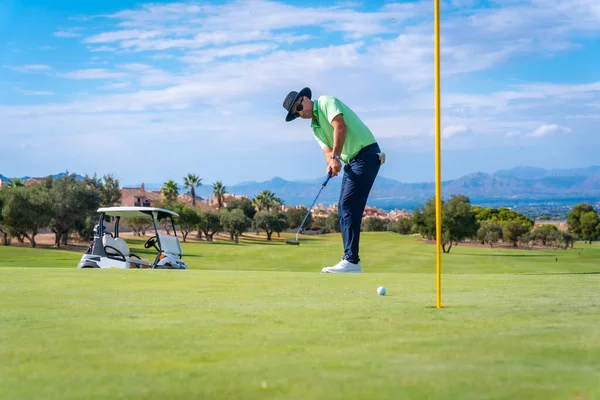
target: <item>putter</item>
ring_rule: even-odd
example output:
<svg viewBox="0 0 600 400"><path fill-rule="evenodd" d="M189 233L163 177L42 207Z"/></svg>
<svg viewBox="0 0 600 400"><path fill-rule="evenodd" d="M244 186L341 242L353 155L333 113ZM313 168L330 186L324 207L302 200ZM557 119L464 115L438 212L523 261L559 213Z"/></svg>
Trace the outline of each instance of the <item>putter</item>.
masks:
<svg viewBox="0 0 600 400"><path fill-rule="evenodd" d="M311 212L312 208L316 202L321 192L325 186L326 186L332 175L332 174L333 173L329 172L326 179L322 184L321 188L318 193L308 211L302 222L299 227L297 232L296 233L296 238L295 240L291 239L286 240L286 244L294 245L298 245L300 244L298 238L298 236L308 216Z"/></svg>

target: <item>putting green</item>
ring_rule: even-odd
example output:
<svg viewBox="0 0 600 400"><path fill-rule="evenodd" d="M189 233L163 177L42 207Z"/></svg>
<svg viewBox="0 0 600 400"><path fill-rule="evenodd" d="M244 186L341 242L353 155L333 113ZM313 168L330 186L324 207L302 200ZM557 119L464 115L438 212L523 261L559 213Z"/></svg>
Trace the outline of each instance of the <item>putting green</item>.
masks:
<svg viewBox="0 0 600 400"><path fill-rule="evenodd" d="M244 240L240 245L184 243L191 271L111 270L75 270L80 254L57 250L0 247L0 388L0 399L33 398L55 399L88 398L343 399L482 399L591 399L600 397L600 300L599 247L579 244L571 251L502 250L459 246L443 258L443 309L430 308L435 305L435 248L412 238L385 233L364 235L365 273L358 275L327 275L319 273L320 267L338 259L339 236L312 237L299 246ZM386 296L378 296L375 289L382 284L389 290Z"/></svg>

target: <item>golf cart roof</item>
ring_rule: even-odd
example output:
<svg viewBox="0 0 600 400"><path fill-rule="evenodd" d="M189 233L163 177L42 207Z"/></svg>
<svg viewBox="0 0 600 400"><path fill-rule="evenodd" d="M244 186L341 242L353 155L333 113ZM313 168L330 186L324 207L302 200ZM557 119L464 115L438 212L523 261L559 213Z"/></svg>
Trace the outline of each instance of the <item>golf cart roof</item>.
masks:
<svg viewBox="0 0 600 400"><path fill-rule="evenodd" d="M141 217L151 217L153 212L158 212L158 219L162 219L168 215L179 216L176 212L166 209L154 207L126 206L121 207L117 206L118 207L104 207L97 210L100 213L104 213L109 216L130 218Z"/></svg>

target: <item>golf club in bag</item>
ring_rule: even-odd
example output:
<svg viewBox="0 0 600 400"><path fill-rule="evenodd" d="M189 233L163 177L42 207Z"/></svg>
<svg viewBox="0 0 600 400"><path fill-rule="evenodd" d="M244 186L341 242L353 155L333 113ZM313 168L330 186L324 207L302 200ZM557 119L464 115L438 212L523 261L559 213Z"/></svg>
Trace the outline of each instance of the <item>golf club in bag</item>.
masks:
<svg viewBox="0 0 600 400"><path fill-rule="evenodd" d="M285 244L295 245L299 245L298 235L302 229L305 222L311 212L312 208L316 202L321 192L325 186L326 186L332 175L332 174L333 173L329 172L326 179L322 184L321 188L319 191L302 222L299 227L297 232L296 233L296 238L295 240L291 239L287 240Z"/></svg>

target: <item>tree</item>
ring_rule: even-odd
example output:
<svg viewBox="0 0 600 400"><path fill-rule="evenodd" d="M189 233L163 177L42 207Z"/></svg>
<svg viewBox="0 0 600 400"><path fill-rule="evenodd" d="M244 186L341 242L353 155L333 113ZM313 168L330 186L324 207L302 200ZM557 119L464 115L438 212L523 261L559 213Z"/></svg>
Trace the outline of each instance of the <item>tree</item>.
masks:
<svg viewBox="0 0 600 400"><path fill-rule="evenodd" d="M504 207L497 208L488 208L484 209L479 206L471 208L476 214L477 221L492 221L500 223L502 226L508 222L515 221L520 222L524 225L531 227L534 225L534 221L525 215L509 209Z"/></svg>
<svg viewBox="0 0 600 400"><path fill-rule="evenodd" d="M203 232L209 242L213 241L214 234L220 232L223 228L221 224L220 216L217 212L211 211L200 211L199 214L200 220L199 218L198 229Z"/></svg>
<svg viewBox="0 0 600 400"><path fill-rule="evenodd" d="M499 232L495 230L488 230L485 234L483 238L483 242L489 245L491 249L492 248L494 244L498 243L499 241L502 237L502 231L500 228L500 232Z"/></svg>
<svg viewBox="0 0 600 400"><path fill-rule="evenodd" d="M503 230L502 226L498 223L494 221L484 221L480 223L480 227L477 232L477 238L482 244L486 244L491 247L499 241L503 236Z"/></svg>
<svg viewBox="0 0 600 400"><path fill-rule="evenodd" d="M579 236L582 234L581 228L581 224L580 220L582 215L589 212L595 212L593 206L585 203L580 203L573 207L572 211L569 212L567 218L568 227L568 231Z"/></svg>
<svg viewBox="0 0 600 400"><path fill-rule="evenodd" d="M279 208L284 202L280 198L275 196L275 194L269 190L264 190L253 198L252 202L259 211L265 210L268 212L275 208Z"/></svg>
<svg viewBox="0 0 600 400"><path fill-rule="evenodd" d="M107 207L117 205L121 202L121 192L120 187L119 180L115 178L112 174L108 174L103 176L103 183L100 189L100 206Z"/></svg>
<svg viewBox="0 0 600 400"><path fill-rule="evenodd" d="M132 218L127 218L126 221L128 225L132 228L133 232L136 236L145 236L146 230L150 229L152 226L151 220L147 218L139 217Z"/></svg>
<svg viewBox="0 0 600 400"><path fill-rule="evenodd" d="M393 231L402 235L409 235L412 231L413 226L412 222L410 218L400 218L392 224L392 229Z"/></svg>
<svg viewBox="0 0 600 400"><path fill-rule="evenodd" d="M529 249L530 248L530 244L533 239L531 234L529 231L523 234L518 237L518 242L522 244L526 249Z"/></svg>
<svg viewBox="0 0 600 400"><path fill-rule="evenodd" d="M14 178L7 183L6 186L10 188L23 187L25 186L23 181L19 178Z"/></svg>
<svg viewBox="0 0 600 400"><path fill-rule="evenodd" d="M229 211L225 210L220 211L219 215L221 224L223 228L226 232L230 233L230 237L234 240L236 244L239 242L239 235L246 231L252 225L252 221L239 209Z"/></svg>
<svg viewBox="0 0 600 400"><path fill-rule="evenodd" d="M213 183L212 190L213 190L213 194L218 204L218 208L220 209L223 207L225 194L227 194L227 190L226 188L221 181L216 181L218 182Z"/></svg>
<svg viewBox="0 0 600 400"><path fill-rule="evenodd" d="M469 198L463 195L452 195L442 210L442 229L443 233L442 248L444 253L449 253L454 243L460 242L468 238L475 236L479 227L479 223L477 222L475 213L472 211Z"/></svg>
<svg viewBox="0 0 600 400"><path fill-rule="evenodd" d="M303 220L306 216L308 212L308 208L302 206L298 208L291 208L286 211L287 218L289 225L290 229L298 229L300 226ZM308 215L304 225L304 227L310 227L313 223L313 218L312 213Z"/></svg>
<svg viewBox="0 0 600 400"><path fill-rule="evenodd" d="M534 221L525 215L509 209L504 207L500 207L498 214L499 220L502 222L508 222L512 221L519 222L523 225L529 228L533 227Z"/></svg>
<svg viewBox="0 0 600 400"><path fill-rule="evenodd" d="M547 237L546 242L547 246L551 246L554 250L560 247L562 238L561 233L557 230L555 231L550 231Z"/></svg>
<svg viewBox="0 0 600 400"><path fill-rule="evenodd" d="M279 221L276 225L274 231L278 235L276 236L280 237L280 233L284 230L289 228L289 224L287 218L287 216L285 212L279 210L273 211L271 211L275 213Z"/></svg>
<svg viewBox="0 0 600 400"><path fill-rule="evenodd" d="M68 240L69 232L73 230L78 226L84 225L87 218L93 214L99 206L101 200L100 191L96 190L82 181L78 181L75 174L65 175L55 180L50 177L48 182L50 198L53 205L51 218L48 226L55 235L55 247L68 244Z"/></svg>
<svg viewBox="0 0 600 400"><path fill-rule="evenodd" d="M183 242L186 242L187 237L189 233L195 231L202 220L195 208L184 206L178 210L179 217L174 218L176 223L179 227L182 233Z"/></svg>
<svg viewBox="0 0 600 400"><path fill-rule="evenodd" d="M259 211L255 216L254 220L255 222L255 226L265 231L267 235L267 240L271 242L272 233L275 232L279 233L288 227L288 222L285 213L278 211L273 211L269 212L265 211Z"/></svg>
<svg viewBox="0 0 600 400"><path fill-rule="evenodd" d="M227 206L227 210L241 209L248 218L253 219L257 212L255 207L250 199L244 197L242 198L236 198L229 202Z"/></svg>
<svg viewBox="0 0 600 400"><path fill-rule="evenodd" d="M177 184L172 180L166 181L160 190L162 195L165 200L169 205L176 201L177 198L179 194L179 188Z"/></svg>
<svg viewBox="0 0 600 400"><path fill-rule="evenodd" d="M474 213L475 213L479 221L479 214L483 212L484 210L484 208L478 205L472 205L471 208Z"/></svg>
<svg viewBox="0 0 600 400"><path fill-rule="evenodd" d="M2 211L4 203L3 197L3 193L0 189L0 244L6 246L10 245L10 238L9 234L8 229L4 224L4 219L2 213Z"/></svg>
<svg viewBox="0 0 600 400"><path fill-rule="evenodd" d="M340 228L339 215L337 211L330 213L327 217L325 223L325 227L328 232L340 232Z"/></svg>
<svg viewBox="0 0 600 400"><path fill-rule="evenodd" d="M532 239L539 242L544 246L546 246L554 236L554 232L558 232L557 226L551 225L542 225L534 230L532 233Z"/></svg>
<svg viewBox="0 0 600 400"><path fill-rule="evenodd" d="M568 250L566 249L573 248L576 239L577 239L575 235L571 233L567 232L560 232L560 240L563 246L563 249Z"/></svg>
<svg viewBox="0 0 600 400"><path fill-rule="evenodd" d="M596 211L594 210L581 214L579 223L581 232L580 235L583 240L587 241L591 244L593 240L597 240L598 237L597 232L598 234L597 228L600 223L600 219Z"/></svg>
<svg viewBox="0 0 600 400"><path fill-rule="evenodd" d="M517 245L521 236L529 232L529 227L521 222L517 221L510 221L504 225L503 232L504 240L513 244L513 247L517 247Z"/></svg>
<svg viewBox="0 0 600 400"><path fill-rule="evenodd" d="M435 198L430 198L426 203L424 208L420 206L413 212L412 222L415 232L420 234L421 236L430 240L434 240L436 236L436 221Z"/></svg>
<svg viewBox="0 0 600 400"><path fill-rule="evenodd" d="M387 230L386 227L386 223L383 219L375 217L369 217L365 218L362 225L363 225L363 230L366 231L382 232Z"/></svg>
<svg viewBox="0 0 600 400"><path fill-rule="evenodd" d="M307 229L311 230L316 231L321 231L321 233L328 233L327 228L327 221L326 217L320 216L316 216L316 217L312 219L312 222L309 226L306 221L304 227L310 227Z"/></svg>
<svg viewBox="0 0 600 400"><path fill-rule="evenodd" d="M87 174L84 178L84 182L99 192L100 199L99 206L102 207L110 207L119 204L121 200L121 194L119 180L115 178L112 174L104 175L102 179L98 178L95 173L94 176L90 178Z"/></svg>
<svg viewBox="0 0 600 400"><path fill-rule="evenodd" d="M454 244L468 238L475 236L479 227L475 213L471 207L469 198L463 195L452 195L447 202L442 201L442 236L441 241L443 253L449 253ZM435 196L427 201L424 209L419 208L413 213L412 222L416 232L433 241L436 237L436 211Z"/></svg>
<svg viewBox="0 0 600 400"><path fill-rule="evenodd" d="M192 206L195 207L196 205L196 190L195 192L196 187L202 186L201 185L201 181L203 180L196 175L197 174L191 174L191 173L184 177L184 187L189 188L192 199Z"/></svg>
<svg viewBox="0 0 600 400"><path fill-rule="evenodd" d="M7 188L4 199L4 203L2 211L4 222L11 235L26 238L30 243L32 247L36 247L35 237L41 229L48 227L53 210L53 205L49 194L46 188L41 185L33 185L35 186Z"/></svg>

